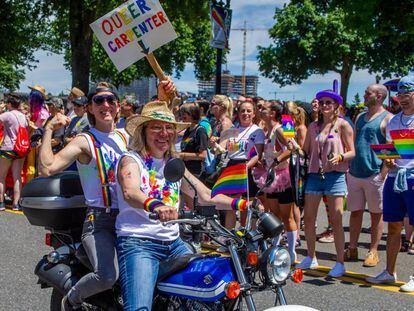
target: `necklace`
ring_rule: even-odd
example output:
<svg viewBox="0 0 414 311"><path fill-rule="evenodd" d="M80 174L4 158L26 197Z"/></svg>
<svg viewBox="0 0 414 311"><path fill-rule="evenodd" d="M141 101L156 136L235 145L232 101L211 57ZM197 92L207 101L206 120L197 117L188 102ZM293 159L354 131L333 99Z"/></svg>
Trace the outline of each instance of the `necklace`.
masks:
<svg viewBox="0 0 414 311"><path fill-rule="evenodd" d="M151 155L147 155L144 160L145 160L145 165L148 171L149 177L149 182L150 190L147 196L160 200L164 203L170 206L175 206L178 201L178 190L171 186L174 184L164 179L164 183L161 187L160 180L156 179L157 170L153 169L154 160Z"/></svg>
<svg viewBox="0 0 414 311"><path fill-rule="evenodd" d="M407 122L407 123L404 124L403 119L403 113L401 113L400 117L400 121L401 125L405 128L410 128L411 125L414 121L414 116L412 115L409 116L409 118L412 117L412 120Z"/></svg>

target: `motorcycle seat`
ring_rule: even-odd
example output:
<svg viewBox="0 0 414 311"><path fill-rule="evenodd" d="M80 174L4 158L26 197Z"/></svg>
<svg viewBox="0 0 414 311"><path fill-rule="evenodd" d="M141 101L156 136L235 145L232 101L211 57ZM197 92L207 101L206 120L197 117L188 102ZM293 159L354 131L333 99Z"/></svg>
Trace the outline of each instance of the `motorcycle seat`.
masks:
<svg viewBox="0 0 414 311"><path fill-rule="evenodd" d="M177 257L167 259L159 263L159 270L157 282L159 282L163 280L188 266L188 264L197 259L203 258L206 256L203 254L184 254L186 255L181 255Z"/></svg>
<svg viewBox="0 0 414 311"><path fill-rule="evenodd" d="M80 244L79 248L76 250L75 255L78 260L86 267L91 271L93 271L93 267L92 266L85 250L82 244Z"/></svg>

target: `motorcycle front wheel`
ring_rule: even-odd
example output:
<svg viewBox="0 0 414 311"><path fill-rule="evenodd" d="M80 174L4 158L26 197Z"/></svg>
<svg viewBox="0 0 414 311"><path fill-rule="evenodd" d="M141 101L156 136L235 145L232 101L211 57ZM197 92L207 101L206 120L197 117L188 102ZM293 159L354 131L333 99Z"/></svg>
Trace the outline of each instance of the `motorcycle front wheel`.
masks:
<svg viewBox="0 0 414 311"><path fill-rule="evenodd" d="M51 295L50 304L50 311L61 311L61 302L63 298L63 296L59 291L54 288Z"/></svg>

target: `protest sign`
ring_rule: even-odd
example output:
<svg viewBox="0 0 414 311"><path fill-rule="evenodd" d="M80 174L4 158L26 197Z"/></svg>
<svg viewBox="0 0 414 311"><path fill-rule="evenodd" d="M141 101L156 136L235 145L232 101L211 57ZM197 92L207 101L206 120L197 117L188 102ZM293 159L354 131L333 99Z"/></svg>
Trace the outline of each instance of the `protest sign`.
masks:
<svg viewBox="0 0 414 311"><path fill-rule="evenodd" d="M130 0L100 18L90 25L93 31L119 72L125 69L140 59L151 54L156 49L177 38L177 36L167 16L161 6L158 0Z"/></svg>
<svg viewBox="0 0 414 311"><path fill-rule="evenodd" d="M296 133L295 132L294 123L292 117L289 115L282 115L282 124L283 136L286 138L291 138L295 137Z"/></svg>

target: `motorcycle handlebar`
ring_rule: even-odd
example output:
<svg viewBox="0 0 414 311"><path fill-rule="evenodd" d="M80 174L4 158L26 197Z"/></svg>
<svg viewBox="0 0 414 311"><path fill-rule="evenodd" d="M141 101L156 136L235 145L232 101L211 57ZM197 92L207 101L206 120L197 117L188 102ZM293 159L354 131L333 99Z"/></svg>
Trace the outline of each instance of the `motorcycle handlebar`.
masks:
<svg viewBox="0 0 414 311"><path fill-rule="evenodd" d="M178 215L178 219L194 219L195 217L194 211L190 210L179 210ZM148 218L152 220L159 220L159 216L158 213L154 212L150 213L149 212Z"/></svg>

